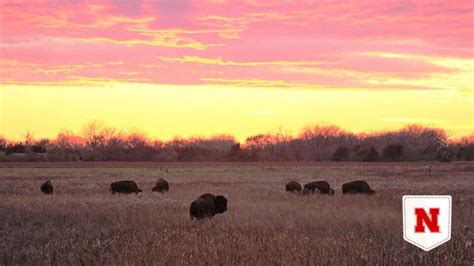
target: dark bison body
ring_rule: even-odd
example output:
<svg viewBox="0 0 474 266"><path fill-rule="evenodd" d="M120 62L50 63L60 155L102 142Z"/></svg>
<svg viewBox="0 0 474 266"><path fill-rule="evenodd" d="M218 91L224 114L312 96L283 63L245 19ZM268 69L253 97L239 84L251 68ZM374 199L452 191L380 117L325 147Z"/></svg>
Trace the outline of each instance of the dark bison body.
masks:
<svg viewBox="0 0 474 266"><path fill-rule="evenodd" d="M375 191L371 189L367 182L358 180L359 181L355 181L343 184L342 187L343 194L366 194L371 195L375 193Z"/></svg>
<svg viewBox="0 0 474 266"><path fill-rule="evenodd" d="M51 181L47 180L49 181L46 181L46 182L42 184L40 188L42 193L49 195L49 194L53 194L54 189L52 185Z"/></svg>
<svg viewBox="0 0 474 266"><path fill-rule="evenodd" d="M138 188L137 184L134 181L130 180L125 180L123 181L119 181L115 182L110 185L110 190L112 194L118 193L127 194L135 193L137 194L140 192L142 192L142 190Z"/></svg>
<svg viewBox="0 0 474 266"><path fill-rule="evenodd" d="M161 193L170 191L169 190L169 184L165 179L161 178L159 179L158 179L155 185L152 189L153 192L159 192Z"/></svg>
<svg viewBox="0 0 474 266"><path fill-rule="evenodd" d="M190 215L191 219L197 219L210 218L217 214L227 212L227 200L224 196L220 195L215 196L209 193L207 193L202 195L196 200L191 203L190 210Z"/></svg>
<svg viewBox="0 0 474 266"><path fill-rule="evenodd" d="M285 191L294 192L300 192L302 190L301 186L298 182L294 181L292 181L288 183L285 188L287 190Z"/></svg>
<svg viewBox="0 0 474 266"><path fill-rule="evenodd" d="M334 190L332 189L327 181L313 181L315 182L311 182L304 185L303 193L306 194L314 194L314 193L319 191L319 193L324 194L334 195Z"/></svg>

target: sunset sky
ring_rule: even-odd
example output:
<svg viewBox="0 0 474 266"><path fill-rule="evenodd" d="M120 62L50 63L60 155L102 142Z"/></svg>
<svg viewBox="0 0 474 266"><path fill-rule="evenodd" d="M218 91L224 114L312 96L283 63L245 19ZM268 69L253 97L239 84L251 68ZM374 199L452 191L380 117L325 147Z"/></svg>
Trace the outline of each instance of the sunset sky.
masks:
<svg viewBox="0 0 474 266"><path fill-rule="evenodd" d="M195 135L207 136L219 133L233 134L240 140L257 133L273 132L280 127L295 134L304 126L319 123L333 123L354 132L394 129L412 123L445 128L451 136L457 137L474 133L474 62L473 58L474 16L472 1L322 1L192 0L30 1L0 1L0 134L11 139L21 139L27 131L33 132L36 138L55 137L62 128L79 133L83 125L93 120L100 120L121 130L140 128L159 139L169 139L177 135L184 137Z"/></svg>

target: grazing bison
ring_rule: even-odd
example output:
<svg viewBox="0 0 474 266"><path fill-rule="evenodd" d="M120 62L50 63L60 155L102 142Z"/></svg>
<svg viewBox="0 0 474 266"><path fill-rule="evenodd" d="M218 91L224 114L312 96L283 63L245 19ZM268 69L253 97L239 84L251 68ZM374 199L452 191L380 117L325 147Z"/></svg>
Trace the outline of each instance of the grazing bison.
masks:
<svg viewBox="0 0 474 266"><path fill-rule="evenodd" d="M343 184L342 187L343 194L366 194L371 195L375 193L375 191L371 189L367 182L358 180L359 181L355 181Z"/></svg>
<svg viewBox="0 0 474 266"><path fill-rule="evenodd" d="M49 195L49 194L53 194L54 189L52 185L51 181L47 180L49 181L46 181L46 182L42 184L40 188L42 193Z"/></svg>
<svg viewBox="0 0 474 266"><path fill-rule="evenodd" d="M288 183L285 188L287 190L285 191L294 192L300 192L302 190L301 186L298 182L294 181L292 181Z"/></svg>
<svg viewBox="0 0 474 266"><path fill-rule="evenodd" d="M190 215L191 219L195 219L210 218L219 213L224 213L227 209L227 200L224 196L220 195L215 196L209 193L207 193L202 195L196 200L191 203L190 210Z"/></svg>
<svg viewBox="0 0 474 266"><path fill-rule="evenodd" d="M334 190L332 189L327 181L313 181L315 182L311 182L304 185L303 193L306 194L313 194L317 191L315 190L319 190L319 193L324 194L334 195Z"/></svg>
<svg viewBox="0 0 474 266"><path fill-rule="evenodd" d="M127 194L135 193L137 194L140 192L142 192L142 190L138 188L137 184L134 181L130 180L123 180L125 181L121 181L113 182L110 186L110 190L112 194L118 193Z"/></svg>
<svg viewBox="0 0 474 266"><path fill-rule="evenodd" d="M155 192L160 192L160 193L164 192L168 192L169 190L169 184L165 179L161 178L159 178L156 183L154 188L153 186L152 191Z"/></svg>

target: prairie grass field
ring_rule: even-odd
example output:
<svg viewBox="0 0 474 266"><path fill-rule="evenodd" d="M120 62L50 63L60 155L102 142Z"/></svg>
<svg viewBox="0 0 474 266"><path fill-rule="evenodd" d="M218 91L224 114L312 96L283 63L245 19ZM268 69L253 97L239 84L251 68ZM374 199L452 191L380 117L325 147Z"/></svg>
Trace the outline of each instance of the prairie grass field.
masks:
<svg viewBox="0 0 474 266"><path fill-rule="evenodd" d="M122 163L34 163L0 164L0 265L214 265L414 265L473 265L474 195L474 163L455 162L451 163L432 163L431 177L425 163L193 163L186 164ZM411 194L451 195L453 199L452 239L428 253L402 240L402 196ZM213 218L199 221L189 219L189 204L205 192L225 195L228 200L228 211ZM285 193L285 184L294 179L302 184L316 180L327 180L335 190L335 196ZM341 184L355 180L366 180L376 192L374 196L342 195ZM128 195L111 195L109 189L110 182L125 179L135 180L144 193ZM170 182L170 191L164 194L152 193L151 189L159 176ZM45 180L51 180L55 189L54 195L48 196L41 194L39 187Z"/></svg>

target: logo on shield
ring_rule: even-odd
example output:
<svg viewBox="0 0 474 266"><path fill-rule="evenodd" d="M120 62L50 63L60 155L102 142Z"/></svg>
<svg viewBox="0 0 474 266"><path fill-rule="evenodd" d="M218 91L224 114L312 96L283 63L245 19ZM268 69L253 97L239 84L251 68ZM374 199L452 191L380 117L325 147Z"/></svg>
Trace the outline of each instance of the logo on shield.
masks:
<svg viewBox="0 0 474 266"><path fill-rule="evenodd" d="M450 240L451 236L451 225L452 213L451 209L452 205L452 198L448 195L441 195L437 196L433 195L407 195L403 197L403 230L404 240L426 251L429 251Z"/></svg>

